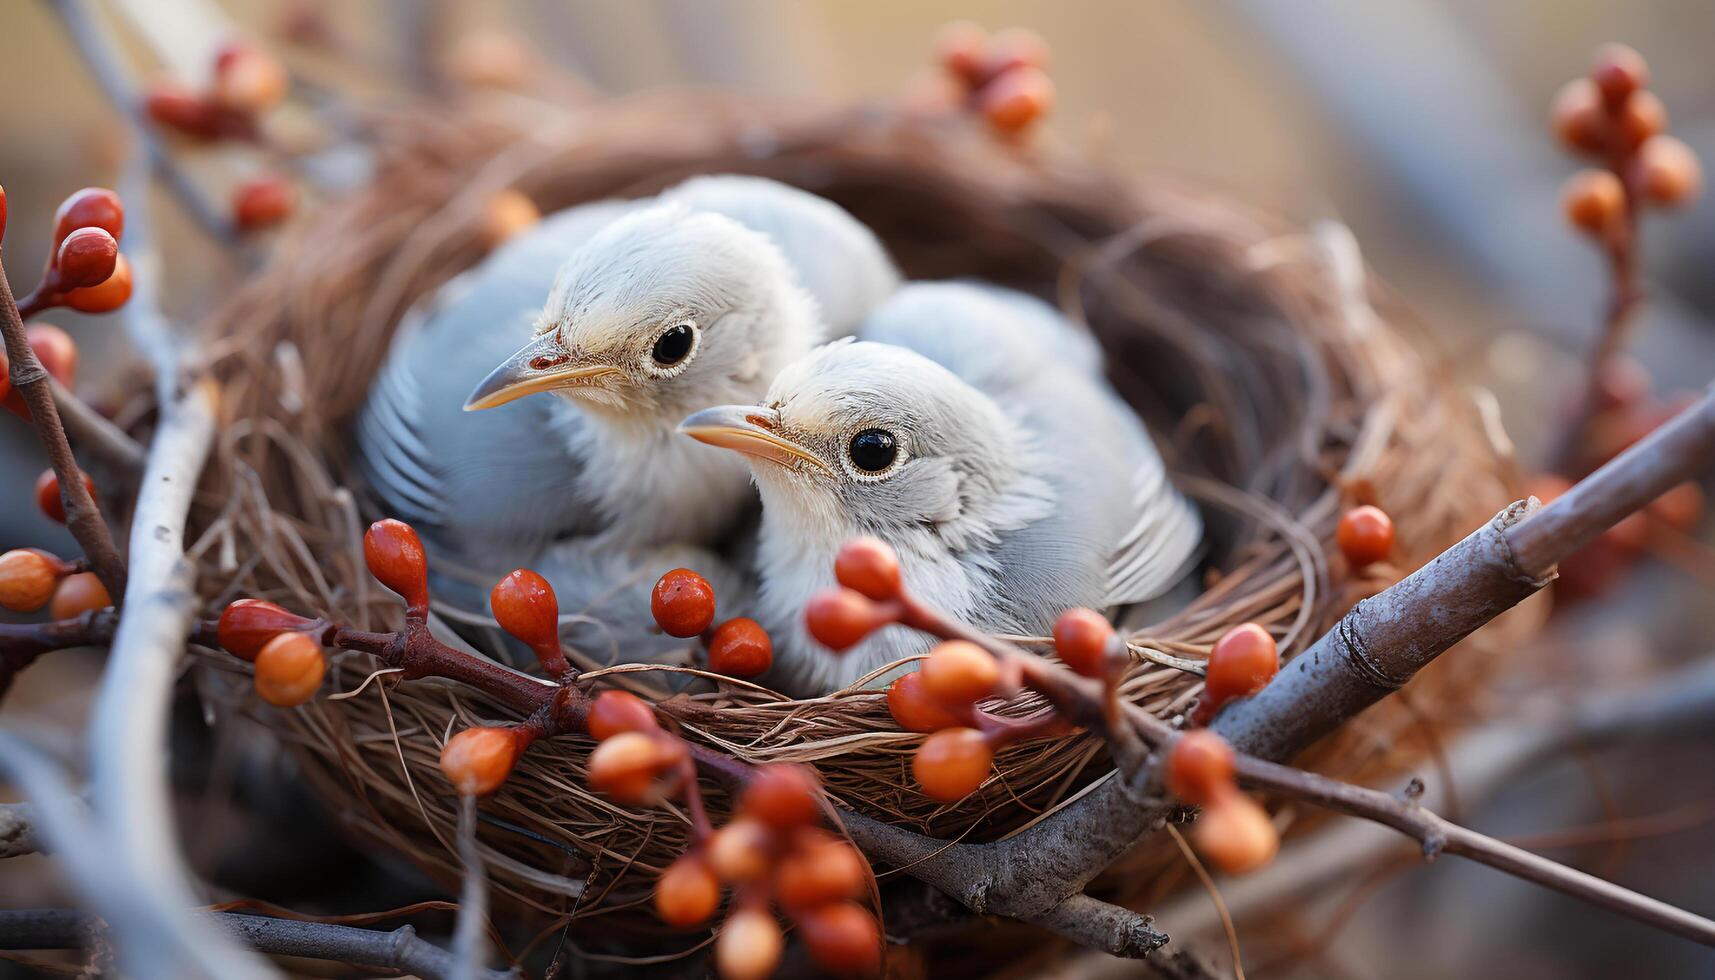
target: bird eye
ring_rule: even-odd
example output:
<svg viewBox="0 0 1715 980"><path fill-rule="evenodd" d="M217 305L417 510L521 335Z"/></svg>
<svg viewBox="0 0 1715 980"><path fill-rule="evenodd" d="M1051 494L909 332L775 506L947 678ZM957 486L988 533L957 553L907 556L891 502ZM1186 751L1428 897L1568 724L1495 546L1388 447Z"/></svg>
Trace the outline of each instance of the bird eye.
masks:
<svg viewBox="0 0 1715 980"><path fill-rule="evenodd" d="M656 364L663 367L670 367L683 361L691 352L695 343L695 333L693 324L686 320L670 328L661 334L655 342L651 355Z"/></svg>
<svg viewBox="0 0 1715 980"><path fill-rule="evenodd" d="M884 471L893 464L898 454L898 445L895 436L886 430L873 428L861 431L852 438L848 448L848 454L853 464L861 471L872 474Z"/></svg>

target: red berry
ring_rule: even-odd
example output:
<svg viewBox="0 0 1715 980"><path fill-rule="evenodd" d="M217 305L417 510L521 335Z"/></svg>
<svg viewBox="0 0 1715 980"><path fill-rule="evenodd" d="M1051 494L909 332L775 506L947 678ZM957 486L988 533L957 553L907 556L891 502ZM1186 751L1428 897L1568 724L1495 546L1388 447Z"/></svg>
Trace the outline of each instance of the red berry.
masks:
<svg viewBox="0 0 1715 980"><path fill-rule="evenodd" d="M57 621L73 618L85 612L107 608L113 604L105 587L94 573L85 572L66 576L59 584L52 597L49 608L51 618Z"/></svg>
<svg viewBox="0 0 1715 980"><path fill-rule="evenodd" d="M63 200L56 211L53 242L56 249L77 229L91 227L100 229L116 240L122 237L124 226L124 207L119 195L107 188L89 187L75 192Z"/></svg>
<svg viewBox="0 0 1715 980"><path fill-rule="evenodd" d="M116 256L114 267L110 275L99 284L73 289L65 294L64 305L79 312L94 314L111 312L120 308L129 300L133 289L132 269L125 255L121 253Z"/></svg>
<svg viewBox="0 0 1715 980"><path fill-rule="evenodd" d="M26 332L30 346L44 369L62 385L69 387L74 384L79 358L78 347L69 334L59 327L50 324L36 323L29 326Z"/></svg>
<svg viewBox="0 0 1715 980"><path fill-rule="evenodd" d="M1661 99L1651 92L1643 90L1635 93L1626 103L1617 120L1617 132L1623 147L1628 150L1633 150L1646 140L1667 130L1669 123L1668 111Z"/></svg>
<svg viewBox="0 0 1715 980"><path fill-rule="evenodd" d="M933 649L920 668L925 691L943 705L951 709L966 707L994 693L1001 680L1000 666L991 654L969 641L954 640L944 642Z"/></svg>
<svg viewBox="0 0 1715 980"><path fill-rule="evenodd" d="M783 830L807 825L816 820L819 813L819 782L813 770L801 765L789 763L776 763L759 767L745 786L740 805L741 812L771 827Z"/></svg>
<svg viewBox="0 0 1715 980"><path fill-rule="evenodd" d="M944 803L958 802L976 790L988 776L993 762L993 750L982 733L972 728L956 727L942 730L930 735L918 749L913 758L913 773L925 795Z"/></svg>
<svg viewBox="0 0 1715 980"><path fill-rule="evenodd" d="M1045 72L1037 68L1027 66L1010 69L985 85L978 94L979 107L992 127L1002 132L1013 133L1024 130L1045 116L1053 106L1055 91L1053 82Z"/></svg>
<svg viewBox="0 0 1715 980"><path fill-rule="evenodd" d="M906 730L923 733L930 733L941 729L959 726L963 722L924 689L922 673L918 670L899 676L889 687L887 697L888 708L896 722Z"/></svg>
<svg viewBox="0 0 1715 980"><path fill-rule="evenodd" d="M1107 656L1108 646L1116 631L1104 616L1088 608L1073 608L1063 613L1054 625L1053 634L1057 652L1063 662L1075 672L1087 677L1100 678L1106 675L1108 668Z"/></svg>
<svg viewBox="0 0 1715 980"><path fill-rule="evenodd" d="M255 658L254 687L263 701L278 707L294 707L308 701L318 689L325 674L326 662L320 647L314 640L302 633L291 632L277 635L264 646Z"/></svg>
<svg viewBox="0 0 1715 980"><path fill-rule="evenodd" d="M983 65L984 78L995 79L1007 72L1022 67L1045 70L1049 63L1049 49L1045 40L1037 33L1026 28L1009 28L997 32L989 39Z"/></svg>
<svg viewBox="0 0 1715 980"><path fill-rule="evenodd" d="M1575 227L1596 236L1602 236L1619 227L1624 218L1626 206L1625 192L1618 177L1609 171L1588 169L1572 175L1562 187L1562 207L1567 220Z"/></svg>
<svg viewBox="0 0 1715 980"><path fill-rule="evenodd" d="M49 602L53 595L60 576L57 563L45 555L29 549L17 549L0 554L0 607L15 612L34 612Z"/></svg>
<svg viewBox="0 0 1715 980"><path fill-rule="evenodd" d="M722 881L733 884L743 884L760 880L769 872L773 838L768 828L757 820L741 817L733 820L715 832L709 841L708 856L711 867Z"/></svg>
<svg viewBox="0 0 1715 980"><path fill-rule="evenodd" d="M717 970L724 980L764 980L774 972L779 963L784 944L784 936L774 917L761 909L749 908L735 912L726 920L716 940L715 959Z"/></svg>
<svg viewBox="0 0 1715 980"><path fill-rule="evenodd" d="M516 729L502 726L482 726L465 729L446 741L440 754L440 766L443 773L461 795L486 796L497 790L509 776L527 745Z"/></svg>
<svg viewBox="0 0 1715 980"><path fill-rule="evenodd" d="M623 732L651 733L659 729L653 709L644 700L629 692L618 690L605 690L591 702L587 718L587 728L592 738L602 742Z"/></svg>
<svg viewBox="0 0 1715 980"><path fill-rule="evenodd" d="M876 629L895 621L894 616L887 610L851 589L836 589L816 593L805 606L805 618L808 631L813 638L836 653L844 652L863 640Z"/></svg>
<svg viewBox="0 0 1715 980"><path fill-rule="evenodd" d="M269 110L285 99L290 81L283 64L270 53L244 42L230 42L217 53L212 94L218 103L235 112L251 114Z"/></svg>
<svg viewBox="0 0 1715 980"><path fill-rule="evenodd" d="M835 562L835 576L840 585L853 590L872 600L883 601L897 598L902 590L902 574L897 556L892 547L879 539L865 536L847 541L838 552Z"/></svg>
<svg viewBox="0 0 1715 980"><path fill-rule="evenodd" d="M870 976L879 974L881 969L881 936L876 920L867 910L851 902L840 902L807 910L796 917L798 927L811 956L820 967L836 974Z"/></svg>
<svg viewBox="0 0 1715 980"><path fill-rule="evenodd" d="M772 642L766 630L754 620L742 617L729 620L716 628L708 644L708 659L710 671L734 678L751 678L764 674L772 664Z"/></svg>
<svg viewBox="0 0 1715 980"><path fill-rule="evenodd" d="M374 522L365 534L363 543L365 562L372 575L385 586L404 598L412 611L425 614L429 603L426 554L418 534L408 524L389 518Z"/></svg>
<svg viewBox="0 0 1715 980"><path fill-rule="evenodd" d="M274 603L252 598L234 600L222 611L217 628L217 639L223 649L241 659L253 661L268 643L282 633L300 631L312 626L314 621L299 616Z"/></svg>
<svg viewBox="0 0 1715 980"><path fill-rule="evenodd" d="M52 520L62 524L66 522L67 516L58 478L52 468L42 471L36 482L35 491L37 504L44 514ZM86 472L80 472L83 484L92 498L95 494L93 483Z"/></svg>
<svg viewBox="0 0 1715 980"><path fill-rule="evenodd" d="M942 26L937 33L935 40L936 59L951 73L973 88L981 84L985 76L985 59L988 41L987 31L971 21L953 21Z"/></svg>
<svg viewBox="0 0 1715 980"><path fill-rule="evenodd" d="M806 909L832 902L858 898L866 891L868 883L868 867L861 855L846 841L835 838L818 838L798 847L781 862L775 874L775 892L781 903L791 909Z"/></svg>
<svg viewBox="0 0 1715 980"><path fill-rule="evenodd" d="M1672 136L1658 135L1645 140L1638 149L1634 169L1634 182L1639 194L1653 203L1671 207L1687 203L1699 195L1702 183L1701 165L1694 152L1682 141Z"/></svg>
<svg viewBox="0 0 1715 980"><path fill-rule="evenodd" d="M1371 505L1363 505L1347 511L1340 519L1336 532L1336 541L1341 551L1354 568L1360 568L1385 559L1392 550L1395 534L1394 522L1383 510Z"/></svg>
<svg viewBox="0 0 1715 980"><path fill-rule="evenodd" d="M712 585L696 572L683 568L676 568L662 575L655 585L651 596L651 611L656 622L666 634L680 638L697 637L711 626L716 612L716 597Z"/></svg>
<svg viewBox="0 0 1715 980"><path fill-rule="evenodd" d="M1192 828L1192 839L1198 851L1213 865L1228 874L1243 874L1266 865L1278 851L1279 841L1278 834L1263 808L1242 792L1229 788L1207 804Z"/></svg>
<svg viewBox="0 0 1715 980"><path fill-rule="evenodd" d="M659 732L630 731L613 735L600 743L588 759L588 779L591 787L624 803L641 804L648 801L656 778L668 768L679 763L685 756L684 744Z"/></svg>
<svg viewBox="0 0 1715 980"><path fill-rule="evenodd" d="M654 893L657 912L664 922L679 928L689 928L707 921L718 908L720 897L720 884L705 858L698 854L690 853L682 856L668 866L657 880Z"/></svg>
<svg viewBox="0 0 1715 980"><path fill-rule="evenodd" d="M1166 789L1182 800L1193 805L1205 805L1226 790L1231 790L1235 785L1235 756L1230 746L1220 735L1204 730L1185 732L1174 744L1168 756L1165 778Z"/></svg>
<svg viewBox="0 0 1715 980"><path fill-rule="evenodd" d="M205 140L213 140L227 134L229 127L225 113L209 99L176 83L161 81L151 86L145 98L144 107L147 114L155 123L190 137Z"/></svg>
<svg viewBox="0 0 1715 980"><path fill-rule="evenodd" d="M517 569L499 580L491 591L490 602L496 621L508 634L533 647L552 647L557 653L559 644L557 597L551 585L540 574L528 569Z"/></svg>
<svg viewBox="0 0 1715 980"><path fill-rule="evenodd" d="M1618 112L1634 94L1648 85L1649 73L1647 63L1636 50L1624 44L1609 43L1601 46L1596 53L1590 77L1600 91L1604 103L1610 112Z"/></svg>
<svg viewBox="0 0 1715 980"><path fill-rule="evenodd" d="M1238 697L1248 697L1261 690L1277 674L1279 665L1277 644L1271 634L1257 623L1243 623L1228 630L1217 641L1208 660L1205 681L1206 697L1216 705Z"/></svg>
<svg viewBox="0 0 1715 980"><path fill-rule="evenodd" d="M284 221L294 211L297 193L288 181L276 175L268 174L245 181L235 189L232 200L232 215L235 226L242 231L253 231L276 225Z"/></svg>
<svg viewBox="0 0 1715 980"><path fill-rule="evenodd" d="M112 275L117 263L118 245L111 235L99 228L79 228L70 233L58 249L54 261L60 286L67 289L97 286Z"/></svg>
<svg viewBox="0 0 1715 980"><path fill-rule="evenodd" d="M1600 93L1594 82L1586 78L1567 83L1556 96L1550 114L1551 125L1555 134L1567 148L1583 153L1597 155L1605 152L1611 124L1603 106Z"/></svg>

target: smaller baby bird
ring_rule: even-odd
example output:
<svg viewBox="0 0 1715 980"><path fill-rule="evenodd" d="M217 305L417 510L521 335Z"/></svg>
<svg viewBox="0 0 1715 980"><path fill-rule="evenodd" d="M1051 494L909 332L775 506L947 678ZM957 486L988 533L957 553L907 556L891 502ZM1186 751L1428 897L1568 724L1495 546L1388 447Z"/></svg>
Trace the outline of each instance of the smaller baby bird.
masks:
<svg viewBox="0 0 1715 980"><path fill-rule="evenodd" d="M861 341L840 341L819 348L779 373L762 404L715 407L686 417L679 430L700 441L744 454L764 502L758 545L758 617L776 638L776 666L765 681L791 693L810 695L842 688L880 666L925 652L932 641L917 632L890 626L838 657L808 637L802 612L810 596L833 585L832 564L840 545L858 535L875 535L897 549L907 582L925 600L988 631L1043 635L1061 611L1072 606L1112 607L1161 596L1187 572L1201 541L1201 518L1168 482L1161 458L1144 427L1101 377L1099 352L1088 336L1045 304L1016 292L961 282L907 284L864 322Z"/></svg>

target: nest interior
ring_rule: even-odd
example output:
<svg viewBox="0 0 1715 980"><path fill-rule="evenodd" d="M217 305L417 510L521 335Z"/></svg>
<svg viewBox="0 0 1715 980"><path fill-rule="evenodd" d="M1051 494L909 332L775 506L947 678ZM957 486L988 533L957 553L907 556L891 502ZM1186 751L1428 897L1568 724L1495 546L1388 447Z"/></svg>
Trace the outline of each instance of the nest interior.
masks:
<svg viewBox="0 0 1715 980"><path fill-rule="evenodd" d="M648 194L698 172L752 172L801 186L840 203L876 231L911 278L982 277L1045 296L1088 325L1107 349L1113 383L1151 425L1182 485L1202 506L1211 531L1203 593L1186 609L1141 631L1124 694L1164 718L1178 714L1198 696L1199 676L1150 661L1148 650L1197 661L1228 626L1251 619L1272 628L1291 657L1383 578L1355 579L1327 546L1340 511L1354 499L1374 500L1398 518L1397 575L1431 557L1510 500L1508 455L1472 400L1417 351L1409 318L1369 275L1343 228L1300 229L1199 189L999 141L971 121L881 108L834 110L680 91L543 114L486 108L386 120L378 179L281 243L273 259L210 323L214 371L225 383L221 432L192 525L208 608L245 595L370 628L395 628L401 611L364 571L359 536L367 521L344 430L410 306L480 258L482 206L499 189L517 188L547 212L597 198ZM915 791L908 765L921 736L897 730L878 691L852 691L801 702L735 683L666 702L689 736L747 760L813 763L839 803L942 837L994 838L1031 824L1110 771L1101 743L1086 736L1036 741L1007 748L985 788L955 807L937 804ZM324 694L299 710L270 710L246 695L245 664L211 651L198 661L209 690L286 741L328 805L351 827L446 877L456 876L457 802L435 763L448 732L505 715L476 692L436 680L392 683L359 653L336 656ZM584 788L588 740L570 736L534 746L507 787L485 803L479 842L497 890L555 917L613 910L640 901L653 877L620 872L661 867L684 848L687 824L682 812L622 808ZM1410 712L1383 706L1320 752L1322 767L1346 773L1409 753ZM1418 709L1470 682L1469 672L1432 671L1413 685ZM646 674L610 672L603 682L648 685Z"/></svg>

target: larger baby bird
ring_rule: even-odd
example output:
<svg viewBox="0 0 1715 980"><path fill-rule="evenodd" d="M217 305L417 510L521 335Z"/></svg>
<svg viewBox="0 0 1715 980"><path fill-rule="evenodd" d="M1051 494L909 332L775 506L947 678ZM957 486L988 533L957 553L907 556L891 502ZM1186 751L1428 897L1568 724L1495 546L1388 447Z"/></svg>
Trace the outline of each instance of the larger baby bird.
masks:
<svg viewBox="0 0 1715 980"><path fill-rule="evenodd" d="M700 442L735 450L751 464L764 506L758 554L760 616L779 650L770 684L803 695L843 688L879 666L927 651L930 639L900 627L888 627L839 657L808 637L802 615L810 596L833 585L832 562L841 544L858 535L878 536L897 549L907 583L922 598L988 631L1042 635L1067 606L1117 606L1161 596L1185 574L1200 544L1201 519L1168 481L1161 458L1142 425L1100 376L1100 356L1088 336L1043 303L1011 291L959 283L906 285L874 314L861 329L865 340L828 344L782 371L761 403L705 409L684 420L681 429Z"/></svg>
<svg viewBox="0 0 1715 980"><path fill-rule="evenodd" d="M385 512L418 526L435 553L471 567L500 572L524 563L553 540L590 539L596 547L644 548L666 542L707 543L726 533L752 499L745 470L726 455L673 435L680 418L707 405L759 399L776 372L834 331L849 330L896 287L899 277L878 241L851 216L825 199L759 178L720 176L694 179L649 200L600 202L561 212L505 245L472 272L446 287L434 307L401 332L366 405L357 432L365 472Z"/></svg>

